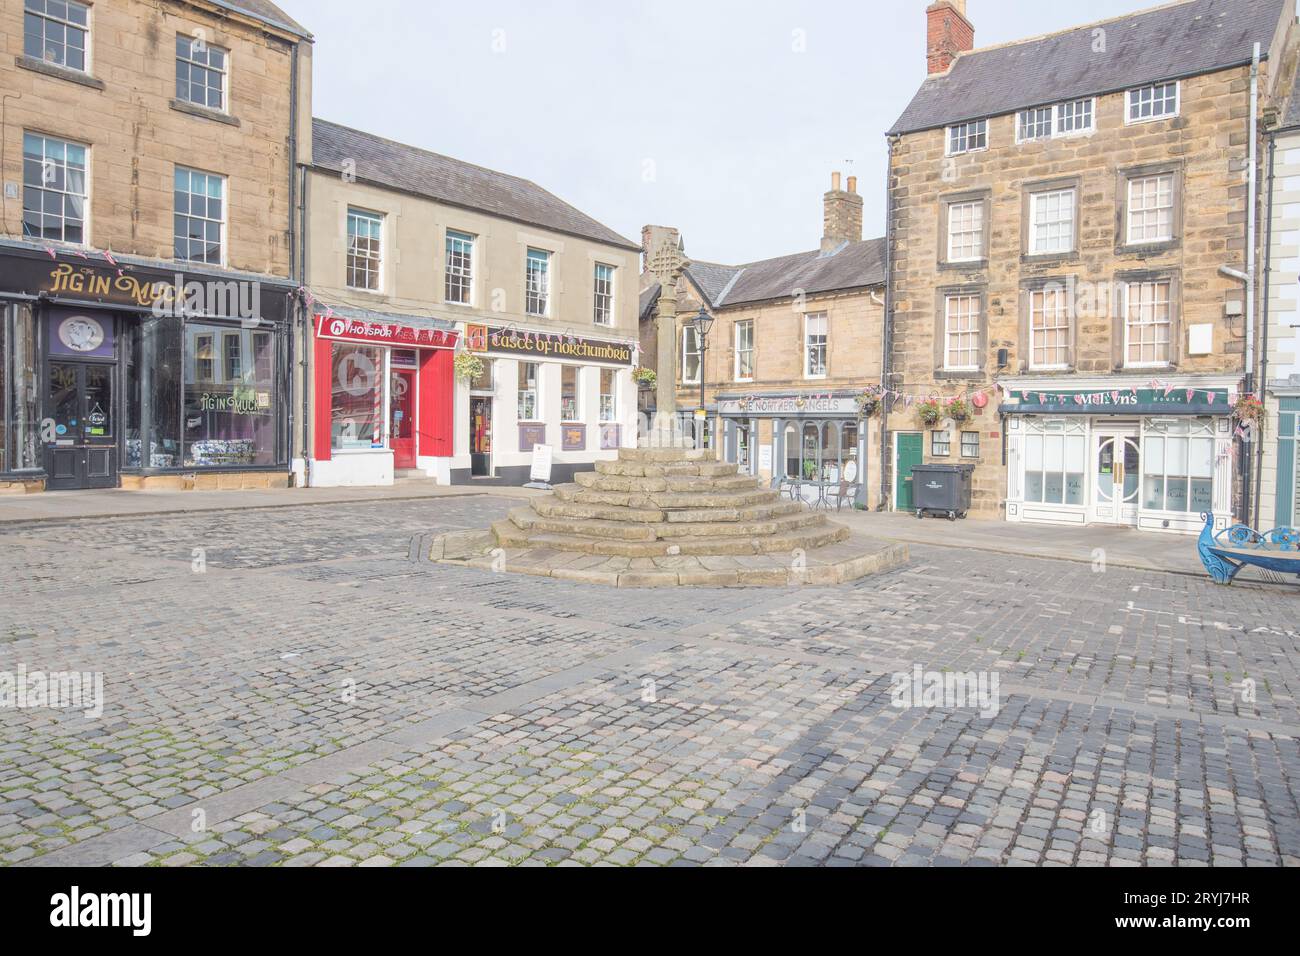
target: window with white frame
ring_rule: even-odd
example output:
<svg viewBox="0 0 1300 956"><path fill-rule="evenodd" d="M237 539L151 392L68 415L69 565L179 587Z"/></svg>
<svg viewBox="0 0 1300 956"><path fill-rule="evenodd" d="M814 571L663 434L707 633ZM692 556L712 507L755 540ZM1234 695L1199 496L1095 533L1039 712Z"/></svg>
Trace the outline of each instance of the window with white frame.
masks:
<svg viewBox="0 0 1300 956"><path fill-rule="evenodd" d="M227 90L228 50L208 44L201 38L181 34L177 36L176 85L176 100L223 112L227 112Z"/></svg>
<svg viewBox="0 0 1300 956"><path fill-rule="evenodd" d="M196 335L194 352L195 360L195 380L200 382L211 383L215 382L214 335Z"/></svg>
<svg viewBox="0 0 1300 956"><path fill-rule="evenodd" d="M538 376L539 364L530 362L518 362L518 385L517 420L523 422L536 421L538 417Z"/></svg>
<svg viewBox="0 0 1300 956"><path fill-rule="evenodd" d="M956 202L948 204L948 240L947 261L952 262L975 261L983 258L984 214L984 200Z"/></svg>
<svg viewBox="0 0 1300 956"><path fill-rule="evenodd" d="M1023 495L1026 502L1081 506L1085 504L1085 484L1087 449L1086 423L1067 420L1028 418L1026 422L1026 434L1023 441L1024 481Z"/></svg>
<svg viewBox="0 0 1300 956"><path fill-rule="evenodd" d="M383 215L349 207L347 214L347 240L346 285L351 288L373 291L380 290L382 255Z"/></svg>
<svg viewBox="0 0 1300 956"><path fill-rule="evenodd" d="M1074 249L1075 239L1076 195L1073 187L1030 194L1029 200L1030 219L1029 252L1032 255L1068 253Z"/></svg>
<svg viewBox="0 0 1300 956"><path fill-rule="evenodd" d="M946 370L967 371L979 370L979 329L981 306L980 295L957 294L945 296L945 331L944 366Z"/></svg>
<svg viewBox="0 0 1300 956"><path fill-rule="evenodd" d="M174 255L177 260L201 262L220 266L224 260L225 209L225 178L215 174L202 172L177 166L174 175Z"/></svg>
<svg viewBox="0 0 1300 956"><path fill-rule="evenodd" d="M601 368L600 372L599 393L599 421L604 422L611 422L616 420L617 416L616 400L617 396L617 373L615 369Z"/></svg>
<svg viewBox="0 0 1300 956"><path fill-rule="evenodd" d="M1017 139L1021 142L1050 138L1053 131L1053 108L1049 106L1022 110L1017 116Z"/></svg>
<svg viewBox="0 0 1300 956"><path fill-rule="evenodd" d="M963 458L978 458L980 454L980 433L977 431L962 431L961 438L960 453Z"/></svg>
<svg viewBox="0 0 1300 956"><path fill-rule="evenodd" d="M565 422L576 422L581 420L580 413L580 396L581 370L578 366L570 365L561 365L561 420Z"/></svg>
<svg viewBox="0 0 1300 956"><path fill-rule="evenodd" d="M828 348L828 317L826 313L805 314L804 357L804 378L822 378L828 374L827 358Z"/></svg>
<svg viewBox="0 0 1300 956"><path fill-rule="evenodd" d="M1057 287L1040 289L1029 292L1030 367L1034 369L1061 369L1068 367L1069 357L1070 321L1065 289Z"/></svg>
<svg viewBox="0 0 1300 956"><path fill-rule="evenodd" d="M1141 122L1177 115L1179 110L1179 84L1175 82L1154 84L1130 90L1127 94L1127 123Z"/></svg>
<svg viewBox="0 0 1300 956"><path fill-rule="evenodd" d="M1168 280L1129 282L1125 288L1125 365L1129 367L1163 366L1170 362L1171 321L1171 282Z"/></svg>
<svg viewBox="0 0 1300 956"><path fill-rule="evenodd" d="M549 276L550 252L531 248L527 250L526 265L525 288L526 310L529 315L544 316L549 314Z"/></svg>
<svg viewBox="0 0 1300 956"><path fill-rule="evenodd" d="M1213 485L1215 459L1213 423L1191 420L1169 421L1149 420L1146 424L1143 441L1143 508L1150 510L1198 513L1211 511L1213 506Z"/></svg>
<svg viewBox="0 0 1300 956"><path fill-rule="evenodd" d="M738 381L751 381L754 377L754 320L743 320L735 323L734 341L735 361L734 378Z"/></svg>
<svg viewBox="0 0 1300 956"><path fill-rule="evenodd" d="M1171 172L1149 176L1135 177L1128 180L1127 191L1127 243L1132 244L1167 241L1173 238L1174 206L1174 177Z"/></svg>
<svg viewBox="0 0 1300 956"><path fill-rule="evenodd" d="M243 357L243 345L240 332L223 334L223 362L224 382L229 383L239 383L242 379L244 370Z"/></svg>
<svg viewBox="0 0 1300 956"><path fill-rule="evenodd" d="M933 430L931 433L931 454L935 457L948 457L951 453L951 435L950 430Z"/></svg>
<svg viewBox="0 0 1300 956"><path fill-rule="evenodd" d="M25 237L80 245L88 242L88 150L85 146L37 134L25 132L23 136L23 233Z"/></svg>
<svg viewBox="0 0 1300 956"><path fill-rule="evenodd" d="M1092 97L1060 104L1056 108L1055 131L1057 135L1068 135L1091 131L1094 127L1095 102Z"/></svg>
<svg viewBox="0 0 1300 956"><path fill-rule="evenodd" d="M474 239L472 235L447 229L446 236L445 263L445 301L452 304L472 305Z"/></svg>
<svg viewBox="0 0 1300 956"><path fill-rule="evenodd" d="M88 5L71 0L24 0L24 54L29 57L80 72L88 72L89 28L90 9Z"/></svg>
<svg viewBox="0 0 1300 956"><path fill-rule="evenodd" d="M615 266L601 263L596 263L594 267L594 307L593 320L594 324L608 326L613 325L614 314L615 276Z"/></svg>
<svg viewBox="0 0 1300 956"><path fill-rule="evenodd" d="M701 354L698 332L693 324L685 324L682 329L682 359L681 366L683 384L696 384L700 383L701 367Z"/></svg>
<svg viewBox="0 0 1300 956"><path fill-rule="evenodd" d="M980 119L947 127L947 155L953 155L985 149L988 145L988 119Z"/></svg>

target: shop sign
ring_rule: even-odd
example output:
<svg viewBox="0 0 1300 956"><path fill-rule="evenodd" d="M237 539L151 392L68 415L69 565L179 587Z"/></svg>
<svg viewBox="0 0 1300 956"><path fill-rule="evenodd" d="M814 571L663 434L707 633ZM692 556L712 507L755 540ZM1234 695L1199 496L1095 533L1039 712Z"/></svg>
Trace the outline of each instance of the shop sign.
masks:
<svg viewBox="0 0 1300 956"><path fill-rule="evenodd" d="M719 412L724 415L796 415L819 414L858 416L858 405L853 397L790 395L775 395L771 396L752 396L734 399L720 399Z"/></svg>
<svg viewBox="0 0 1300 956"><path fill-rule="evenodd" d="M1169 388L1131 388L1062 391L1013 388L1003 403L1003 410L1015 414L1074 414L1167 415L1171 414L1224 416L1232 413L1228 389L1177 386Z"/></svg>
<svg viewBox="0 0 1300 956"><path fill-rule="evenodd" d="M586 446L586 426L579 424L567 424L562 426L562 451L584 451Z"/></svg>
<svg viewBox="0 0 1300 956"><path fill-rule="evenodd" d="M319 337L364 343L407 347L430 348L455 348L458 336L457 331L410 326L395 322L374 321L351 319L336 315L318 315L316 319L316 333Z"/></svg>
<svg viewBox="0 0 1300 956"><path fill-rule="evenodd" d="M466 325L466 346L469 350L565 361L588 361L631 366L633 359L633 347L623 343L578 337L567 334L502 328L477 325Z"/></svg>
<svg viewBox="0 0 1300 956"><path fill-rule="evenodd" d="M519 448L521 452L532 452L535 448L545 445L546 439L546 424L531 424L518 424L519 434Z"/></svg>
<svg viewBox="0 0 1300 956"><path fill-rule="evenodd" d="M617 423L604 423L600 425L600 446L601 450L615 450L621 448L621 425Z"/></svg>

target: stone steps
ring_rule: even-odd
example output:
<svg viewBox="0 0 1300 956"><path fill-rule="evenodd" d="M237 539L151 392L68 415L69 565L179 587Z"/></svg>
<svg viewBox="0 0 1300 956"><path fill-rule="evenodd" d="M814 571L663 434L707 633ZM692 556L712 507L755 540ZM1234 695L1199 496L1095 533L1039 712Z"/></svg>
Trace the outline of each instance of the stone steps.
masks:
<svg viewBox="0 0 1300 956"><path fill-rule="evenodd" d="M653 462L627 461L621 458L613 461L602 460L595 463L595 471L602 475L629 477L723 477L737 475L737 465L714 461L702 462L679 462L675 461Z"/></svg>
<svg viewBox="0 0 1300 956"><path fill-rule="evenodd" d="M750 491L762 487L757 479L747 475L730 474L719 476L701 476L695 474L653 477L618 475L610 475L599 472L579 472L574 477L574 483L591 490L610 492L647 493L678 492L704 492Z"/></svg>
<svg viewBox="0 0 1300 956"><path fill-rule="evenodd" d="M795 510L752 509L750 514L722 509L700 509L670 512L651 512L607 506L588 506L537 498L526 507L512 509L510 519L523 529L642 541L654 539L759 536L827 524L825 515L803 509L793 502ZM658 515L657 520L645 516Z"/></svg>
<svg viewBox="0 0 1300 956"><path fill-rule="evenodd" d="M742 512L752 508L785 505L794 506L789 510L798 510L800 502L783 501L777 492L755 487L747 491L721 491L712 493L666 492L619 492L591 489L575 484L557 485L553 490L556 498L577 504L602 505L637 509L667 511L706 508L719 508Z"/></svg>
<svg viewBox="0 0 1300 956"><path fill-rule="evenodd" d="M849 533L846 527L825 523L809 528L800 528L767 535L637 540L628 538L602 537L574 532L574 523L561 520L540 518L528 509L515 509L509 519L493 524L492 531L499 547L510 549L550 550L625 557L664 557L678 555L751 555L805 552L834 544L845 539Z"/></svg>

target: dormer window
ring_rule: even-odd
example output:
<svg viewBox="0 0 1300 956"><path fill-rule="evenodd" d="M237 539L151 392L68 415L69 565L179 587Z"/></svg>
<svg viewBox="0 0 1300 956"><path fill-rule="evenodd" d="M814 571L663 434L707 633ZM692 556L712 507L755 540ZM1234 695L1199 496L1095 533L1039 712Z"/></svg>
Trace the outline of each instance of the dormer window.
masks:
<svg viewBox="0 0 1300 956"><path fill-rule="evenodd" d="M1149 121L1179 115L1179 85L1177 81L1150 85L1128 91L1126 120L1129 124Z"/></svg>
<svg viewBox="0 0 1300 956"><path fill-rule="evenodd" d="M1095 101L1093 97L1019 111L1017 118L1017 142L1021 143L1092 132L1094 128Z"/></svg>
<svg viewBox="0 0 1300 956"><path fill-rule="evenodd" d="M988 119L981 119L947 127L947 155L951 156L969 152L983 150L988 148Z"/></svg>

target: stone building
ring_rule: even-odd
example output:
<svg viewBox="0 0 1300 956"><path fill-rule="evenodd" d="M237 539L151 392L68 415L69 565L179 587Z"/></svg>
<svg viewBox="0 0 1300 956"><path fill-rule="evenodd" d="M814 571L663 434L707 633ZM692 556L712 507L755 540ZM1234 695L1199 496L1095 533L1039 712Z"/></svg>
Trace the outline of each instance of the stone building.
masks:
<svg viewBox="0 0 1300 956"><path fill-rule="evenodd" d="M318 119L315 123L308 181L307 275L312 297L303 347L309 358L302 421L304 457L293 464L302 482L314 486L391 484L400 477L451 483L523 484L529 476L535 445L553 449L553 481L568 481L574 472L636 444L636 391L631 375L637 342L636 283L638 246L529 181ZM456 351L477 355L484 369L476 379L455 374Z"/></svg>
<svg viewBox="0 0 1300 956"><path fill-rule="evenodd" d="M1221 526L1243 507L1242 454L1232 408L1247 385L1247 339L1254 318L1247 251L1258 243L1258 220L1248 213L1252 156L1261 151L1261 119L1282 93L1273 65L1292 44L1294 0L1191 0L1018 42L978 50L964 0L937 0L926 9L929 75L889 134L890 323L887 384L896 395L888 412L883 494L900 511L912 507L911 468L922 461L973 464L974 515L1015 521L1130 525L1157 531L1196 531L1203 511L1214 511Z"/></svg>
<svg viewBox="0 0 1300 956"><path fill-rule="evenodd" d="M283 487L289 474L289 370L293 359L295 166L303 119L310 116L311 39L307 31L266 0L163 2L140 0L0 0L3 218L0 236L0 491L118 487Z"/></svg>
<svg viewBox="0 0 1300 956"><path fill-rule="evenodd" d="M882 239L863 240L862 200L852 175L844 182L837 172L823 200L823 239L819 249L742 265L691 261L677 289L677 406L684 430L724 459L741 465L743 471L770 480L801 481L800 493L812 503L824 498L846 473L854 478L854 499L874 508L878 481L874 450L880 446L876 420L859 402L865 391L880 385L883 336L884 244ZM643 273L641 301L642 353L653 366L657 282ZM643 249L652 251L665 236L677 239L676 230L648 225L643 232ZM702 308L714 321L701 350L694 319ZM649 393L643 391L642 412L650 414Z"/></svg>

